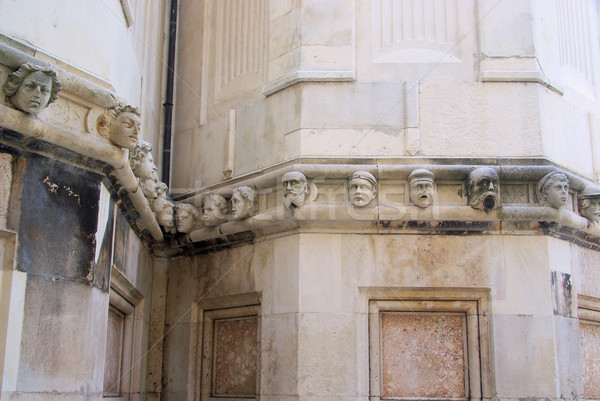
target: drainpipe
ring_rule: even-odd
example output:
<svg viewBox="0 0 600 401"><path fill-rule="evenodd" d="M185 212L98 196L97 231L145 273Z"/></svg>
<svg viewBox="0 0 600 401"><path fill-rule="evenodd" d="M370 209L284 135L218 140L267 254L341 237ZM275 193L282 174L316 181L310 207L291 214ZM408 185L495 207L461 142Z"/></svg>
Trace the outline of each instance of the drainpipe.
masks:
<svg viewBox="0 0 600 401"><path fill-rule="evenodd" d="M172 118L173 102L174 80L175 57L176 41L177 17L177 10L178 4L177 0L171 0L169 31L168 56L168 64L165 101L164 105L165 109L165 113L163 135L163 154L162 177L162 181L169 186L170 180L171 153L172 131Z"/></svg>

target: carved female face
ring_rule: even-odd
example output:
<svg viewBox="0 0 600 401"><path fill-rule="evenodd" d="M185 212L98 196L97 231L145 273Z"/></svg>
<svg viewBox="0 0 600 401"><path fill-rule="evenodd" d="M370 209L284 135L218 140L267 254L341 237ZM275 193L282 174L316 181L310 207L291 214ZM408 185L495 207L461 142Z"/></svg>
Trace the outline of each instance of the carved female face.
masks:
<svg viewBox="0 0 600 401"><path fill-rule="evenodd" d="M191 212L183 208L179 207L175 209L175 224L178 232L183 233L190 233L194 229L196 225L196 221L194 217Z"/></svg>
<svg viewBox="0 0 600 401"><path fill-rule="evenodd" d="M374 186L368 180L360 178L355 178L350 181L348 185L349 187L349 196L351 201L353 205L359 207L363 207L367 205L374 199L376 192Z"/></svg>
<svg viewBox="0 0 600 401"><path fill-rule="evenodd" d="M421 208L425 208L431 205L433 201L433 193L434 187L432 182L428 180L417 180L410 182L409 188L410 198L413 203L417 206Z"/></svg>
<svg viewBox="0 0 600 401"><path fill-rule="evenodd" d="M144 153L144 157L142 157L141 162L136 167L133 171L135 175L141 179L158 179L157 168L153 161L153 157L151 153L147 152L148 153Z"/></svg>
<svg viewBox="0 0 600 401"><path fill-rule="evenodd" d="M221 223L226 220L226 214L224 210L218 206L215 200L209 197L204 201L202 220L206 226L215 226ZM223 205L226 202L223 198Z"/></svg>
<svg viewBox="0 0 600 401"><path fill-rule="evenodd" d="M547 190L546 200L552 207L557 208L565 207L567 203L569 186L567 181L559 180L555 180Z"/></svg>
<svg viewBox="0 0 600 401"><path fill-rule="evenodd" d="M11 103L18 109L29 114L36 115L40 113L48 104L51 95L52 81L48 75L41 71L36 71L27 75L19 87L17 91L10 99Z"/></svg>
<svg viewBox="0 0 600 401"><path fill-rule="evenodd" d="M247 201L238 190L232 194L231 203L232 218L239 219L248 216L249 212L249 208L250 206Z"/></svg>
<svg viewBox="0 0 600 401"><path fill-rule="evenodd" d="M120 147L128 149L132 149L136 144L138 140L138 135L140 127L140 119L136 114L129 112L120 113L111 124L109 138L111 142Z"/></svg>

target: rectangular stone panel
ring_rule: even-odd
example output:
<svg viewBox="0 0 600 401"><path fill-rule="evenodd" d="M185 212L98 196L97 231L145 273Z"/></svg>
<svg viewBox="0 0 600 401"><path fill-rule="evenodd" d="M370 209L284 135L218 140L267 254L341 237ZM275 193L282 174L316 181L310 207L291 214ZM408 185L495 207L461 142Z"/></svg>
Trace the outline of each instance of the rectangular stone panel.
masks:
<svg viewBox="0 0 600 401"><path fill-rule="evenodd" d="M124 326L125 315L111 306L108 313L106 347L104 373L103 396L120 396L121 369L122 363Z"/></svg>
<svg viewBox="0 0 600 401"><path fill-rule="evenodd" d="M258 345L257 341L258 329L258 324L256 316L242 318L214 320L214 338L213 395L219 397L225 396L232 397L254 397L256 393Z"/></svg>
<svg viewBox="0 0 600 401"><path fill-rule="evenodd" d="M583 382L584 388L584 398L589 399L600 399L600 324L584 323L580 323L580 338Z"/></svg>
<svg viewBox="0 0 600 401"><path fill-rule="evenodd" d="M423 398L466 398L465 373L465 347L466 325L464 313L413 313L385 312L381 315L381 328L382 398L414 397Z"/></svg>

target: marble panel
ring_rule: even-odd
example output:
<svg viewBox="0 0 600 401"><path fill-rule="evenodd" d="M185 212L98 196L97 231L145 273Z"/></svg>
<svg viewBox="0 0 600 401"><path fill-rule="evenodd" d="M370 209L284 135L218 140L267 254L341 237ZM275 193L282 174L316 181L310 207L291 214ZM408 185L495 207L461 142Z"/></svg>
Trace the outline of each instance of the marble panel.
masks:
<svg viewBox="0 0 600 401"><path fill-rule="evenodd" d="M580 322L580 341L582 364L582 373L584 389L584 398L589 399L596 399L600 398L600 325L591 323L586 323Z"/></svg>
<svg viewBox="0 0 600 401"><path fill-rule="evenodd" d="M258 324L256 316L242 319L220 320L214 321L214 378L213 387L215 396L223 396L238 397L242 396L251 397L256 394L257 374L257 363L258 351L257 344Z"/></svg>
<svg viewBox="0 0 600 401"><path fill-rule="evenodd" d="M466 396L465 385L465 314L444 314L382 313L381 326L382 348L381 352L382 364L382 397L460 398Z"/></svg>

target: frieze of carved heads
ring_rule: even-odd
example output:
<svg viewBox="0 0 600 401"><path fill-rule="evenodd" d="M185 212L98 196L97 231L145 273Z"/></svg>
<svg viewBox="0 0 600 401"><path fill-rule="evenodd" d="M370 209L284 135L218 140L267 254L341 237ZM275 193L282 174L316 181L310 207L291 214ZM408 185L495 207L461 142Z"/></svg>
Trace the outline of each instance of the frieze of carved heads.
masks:
<svg viewBox="0 0 600 401"><path fill-rule="evenodd" d="M414 169L408 177L409 183L409 195L412 203L421 208L425 208L432 205L434 193L434 174L428 170L424 169Z"/></svg>
<svg viewBox="0 0 600 401"><path fill-rule="evenodd" d="M584 217L594 222L600 222L600 188L588 186L578 195L578 205L579 213Z"/></svg>
<svg viewBox="0 0 600 401"><path fill-rule="evenodd" d="M284 205L289 208L303 207L308 191L308 183L306 177L301 172L287 172L282 177L282 185L284 201Z"/></svg>
<svg viewBox="0 0 600 401"><path fill-rule="evenodd" d="M377 194L377 180L371 173L364 171L357 171L350 176L348 182L348 192L349 198L352 204L357 207L364 207L370 204Z"/></svg>
<svg viewBox="0 0 600 401"><path fill-rule="evenodd" d="M199 210L191 204L182 202L179 202L174 205L175 216L174 219L177 232L184 233L189 233L201 227L202 216Z"/></svg>
<svg viewBox="0 0 600 401"><path fill-rule="evenodd" d="M22 64L18 70L9 75L3 89L7 99L16 109L34 116L36 116L44 109L58 98L58 92L62 89L61 84L56 75L52 69L38 66L31 63Z"/></svg>
<svg viewBox="0 0 600 401"><path fill-rule="evenodd" d="M120 104L102 115L97 119L96 127L99 133L107 138L116 146L127 149L133 149L138 142L140 127L140 114L138 109L129 105Z"/></svg>
<svg viewBox="0 0 600 401"><path fill-rule="evenodd" d="M563 173L556 171L547 174L538 181L536 188L536 194L541 205L549 205L554 208L558 209L566 206L568 198L569 186L569 182L567 176Z"/></svg>
<svg viewBox="0 0 600 401"><path fill-rule="evenodd" d="M481 167L470 172L468 179L467 192L468 190L468 205L476 209L487 211L500 207L499 190L499 178L498 174L494 169L487 167Z"/></svg>
<svg viewBox="0 0 600 401"><path fill-rule="evenodd" d="M254 216L256 213L256 190L247 186L241 186L243 187L234 188L232 193L231 202L231 219L236 220Z"/></svg>
<svg viewBox="0 0 600 401"><path fill-rule="evenodd" d="M202 213L202 220L205 226L210 227L215 226L227 221L229 213L229 205L227 201L223 196L214 194L213 195L209 195L204 199Z"/></svg>

